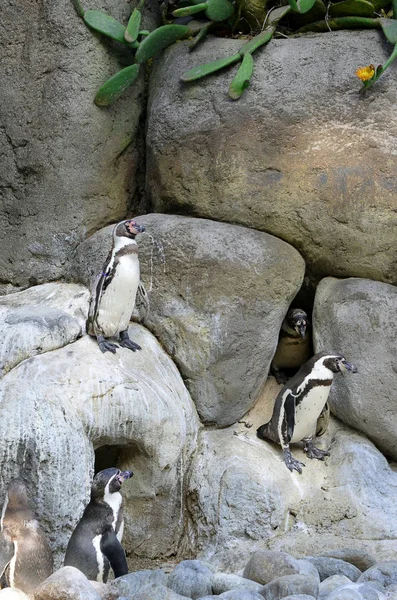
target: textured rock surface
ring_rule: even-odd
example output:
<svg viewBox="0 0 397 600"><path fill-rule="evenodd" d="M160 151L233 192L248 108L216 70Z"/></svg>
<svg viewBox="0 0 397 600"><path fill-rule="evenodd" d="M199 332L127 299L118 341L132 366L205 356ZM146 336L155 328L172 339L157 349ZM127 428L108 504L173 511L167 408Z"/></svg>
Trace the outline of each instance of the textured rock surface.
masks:
<svg viewBox="0 0 397 600"><path fill-rule="evenodd" d="M159 584L151 584L145 586L134 594L131 598L134 600L190 600L190 598L176 593L171 589Z"/></svg>
<svg viewBox="0 0 397 600"><path fill-rule="evenodd" d="M366 552L358 550L357 548L345 548L338 550L329 550L321 553L322 555L343 560L352 564L362 571L362 572L368 569L376 563L375 557Z"/></svg>
<svg viewBox="0 0 397 600"><path fill-rule="evenodd" d="M397 561L393 560L378 563L363 573L358 580L358 583L369 582L377 582L381 584L384 588L397 583Z"/></svg>
<svg viewBox="0 0 397 600"><path fill-rule="evenodd" d="M333 575L323 580L320 584L319 589L318 600L323 600L329 596L331 592L338 588L343 586L343 585L351 583L348 577L344 575Z"/></svg>
<svg viewBox="0 0 397 600"><path fill-rule="evenodd" d="M156 570L144 570L135 572L118 578L114 580L113 585L118 589L120 596L130 596L137 592L142 587L153 584L166 586L167 578L166 574L158 569Z"/></svg>
<svg viewBox="0 0 397 600"><path fill-rule="evenodd" d="M262 585L246 578L231 574L219 572L214 574L212 581L212 589L214 594L218 595L230 590L244 588L249 590L258 592L262 589Z"/></svg>
<svg viewBox="0 0 397 600"><path fill-rule="evenodd" d="M77 568L67 566L60 569L44 581L34 593L34 600L100 600L100 595L94 588L86 577Z"/></svg>
<svg viewBox="0 0 397 600"><path fill-rule="evenodd" d="M11 0L2 6L2 24L4 29L0 45L2 60L0 67L3 85L0 94L1 106L0 148L3 166L0 182L1 205L0 234L8 243L2 245L0 259L0 282L23 286L59 278L68 272L70 255L74 245L86 235L107 223L124 217L129 208L134 191L138 160L137 143L127 146L128 142L136 139L142 107L143 78L110 110L101 109L92 104L95 93L102 83L129 61L129 57L103 38L89 31L68 0L47 3L44 8L34 0L24 2L24 18L20 19L20 2ZM91 0L90 9L103 9L117 19L127 22L131 9L130 3L125 0Z"/></svg>
<svg viewBox="0 0 397 600"><path fill-rule="evenodd" d="M302 475L291 474L283 463L281 449L256 438L256 429L261 419L256 407L243 420L253 424L248 430L242 423L221 431L201 431L198 446L192 463L188 494L189 520L184 542L199 553L199 557L212 563L220 569L237 570L247 565L247 556L257 549L281 550L297 556L318 554L328 548L355 547L384 558L392 558L397 548L395 518L397 509L394 499L397 492L397 476L380 452L365 438L332 419L329 430L321 440L321 447L330 449L331 454L326 463L307 460L298 445L293 446L294 456L307 463Z"/></svg>
<svg viewBox="0 0 397 600"><path fill-rule="evenodd" d="M235 52L241 45L241 40L211 39L193 53L189 53L187 43L178 44L164 55L153 74L149 106L147 180L154 208L157 212L174 212L237 223L269 232L291 243L302 253L310 269L320 275L357 276L397 283L395 244L396 213L395 206L397 159L394 149L394 139L397 133L397 120L390 115L397 87L392 71L365 97L359 93L360 84L353 74L357 67L374 57L380 64L390 55L381 32L362 32L341 31L292 39L272 40L263 51L255 55L255 70L249 89L237 103L230 101L226 93L236 67L188 85L182 85L178 78L188 68Z"/></svg>
<svg viewBox="0 0 397 600"><path fill-rule="evenodd" d="M254 553L248 562L243 572L243 576L264 585L270 582L275 578L299 573L299 567L297 559L284 552L274 552L266 550L262 550Z"/></svg>
<svg viewBox="0 0 397 600"><path fill-rule="evenodd" d="M315 301L313 316L314 344L316 351L328 348L344 352L349 359L357 365L359 373L355 377L347 378L336 377L330 396L331 408L338 418L363 432L388 455L397 458L397 398L395 392L397 385L397 322L395 318L397 310L397 287L382 283L360 279L337 280L333 278L325 278L318 286Z"/></svg>
<svg viewBox="0 0 397 600"><path fill-rule="evenodd" d="M287 575L278 577L269 583L265 585L261 593L265 600L281 600L284 596L302 594L312 596L316 598L318 593L319 583L317 580L305 576L303 575L295 574L293 575Z"/></svg>
<svg viewBox="0 0 397 600"><path fill-rule="evenodd" d="M117 467L134 470L134 477L123 488L125 515L124 547L146 555L154 556L172 551L181 533L183 524L183 480L190 455L193 450L199 422L194 406L175 366L152 335L137 324L131 333L143 349L136 353L120 348L116 355L101 353L95 341L86 335L74 343L24 361L0 379L0 448L2 501L4 497L4 487L13 475L25 475L31 497L36 503L38 518L47 531L55 549L64 548L89 496L90 483L94 465L94 448L115 445L119 447ZM71 286L69 299L72 304L77 288L86 293L80 286ZM38 291L33 289L23 293L34 295ZM156 536L148 535L148 531L156 531Z"/></svg>
<svg viewBox="0 0 397 600"><path fill-rule="evenodd" d="M0 297L0 373L3 375L23 360L37 354L47 352L66 345L76 340L84 332L87 313L88 291L74 284L47 284L30 290L6 296Z"/></svg>
<svg viewBox="0 0 397 600"><path fill-rule="evenodd" d="M344 575L354 582L361 576L361 572L358 568L351 564L342 560L329 557L307 557L306 560L310 561L316 568L322 581L333 575Z"/></svg>
<svg viewBox="0 0 397 600"><path fill-rule="evenodd" d="M186 596L195 600L204 596L211 594L212 590L212 584L213 574L209 567L197 560L186 560L178 564L168 578L168 586L175 592L181 595Z"/></svg>
<svg viewBox="0 0 397 600"><path fill-rule="evenodd" d="M387 600L384 594L378 590L369 585L350 583L352 584L345 585L333 591L328 597L329 600Z"/></svg>

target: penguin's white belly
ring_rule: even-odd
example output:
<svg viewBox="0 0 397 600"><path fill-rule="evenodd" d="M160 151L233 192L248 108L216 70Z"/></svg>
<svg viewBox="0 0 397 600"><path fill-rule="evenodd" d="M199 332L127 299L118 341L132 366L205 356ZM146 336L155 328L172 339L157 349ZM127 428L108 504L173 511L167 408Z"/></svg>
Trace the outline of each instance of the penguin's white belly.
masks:
<svg viewBox="0 0 397 600"><path fill-rule="evenodd" d="M105 337L109 337L117 335L121 331L127 330L131 315L134 308L136 295L139 283L140 276L138 255L134 254L121 257L112 280L108 285L103 293L100 301L96 320L99 328Z"/></svg>
<svg viewBox="0 0 397 600"><path fill-rule="evenodd" d="M302 401L296 408L295 415L295 424L291 443L298 442L305 438L315 435L317 420L328 398L330 386L317 386L312 388Z"/></svg>

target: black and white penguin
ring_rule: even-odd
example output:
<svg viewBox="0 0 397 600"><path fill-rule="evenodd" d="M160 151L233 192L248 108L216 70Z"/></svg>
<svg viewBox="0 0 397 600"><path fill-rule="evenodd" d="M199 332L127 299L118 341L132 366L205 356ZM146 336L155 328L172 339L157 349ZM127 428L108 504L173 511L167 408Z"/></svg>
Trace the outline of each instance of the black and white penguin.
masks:
<svg viewBox="0 0 397 600"><path fill-rule="evenodd" d="M12 557L5 570L6 583L12 588L16 588L30 595L53 571L53 558L51 549L45 536L29 505L26 488L22 480L16 479L10 482L3 507L1 519L1 532L5 539L13 544Z"/></svg>
<svg viewBox="0 0 397 600"><path fill-rule="evenodd" d="M315 355L300 368L298 372L280 391L276 399L273 414L271 420L257 429L258 438L280 443L283 450L285 464L290 471L296 470L301 474L304 463L292 457L289 447L290 443L303 441L304 445L303 450L309 458L323 460L330 454L317 448L313 445L313 438L316 434L317 422L320 415L325 408L333 379L335 373L351 372L356 373L358 369L352 364L348 363L343 355L322 352Z"/></svg>
<svg viewBox="0 0 397 600"><path fill-rule="evenodd" d="M297 370L309 359L311 352L311 347L310 336L308 332L309 321L306 312L298 308L293 308L288 311L286 316L283 321L280 332L277 348L271 364L271 372L275 377L278 384L286 384L288 377L284 370Z"/></svg>
<svg viewBox="0 0 397 600"><path fill-rule="evenodd" d="M113 231L113 246L104 267L95 284L92 292L87 323L87 332L97 338L98 344L102 352L108 351L115 353L118 346L105 338L118 337L120 346L128 348L133 351L141 350L141 347L130 339L128 333L128 327L134 307L140 279L140 274L138 254L138 246L135 240L136 235L145 231L145 228L133 220L126 220L117 224Z"/></svg>
<svg viewBox="0 0 397 600"><path fill-rule="evenodd" d="M91 489L91 499L75 529L69 541L66 552L64 566L74 566L85 574L88 579L106 583L111 566L115 577L127 574L128 570L125 553L121 545L124 524L123 519L122 498L120 491L123 482L133 476L132 471L121 471L116 468L108 468L98 473L94 478Z"/></svg>

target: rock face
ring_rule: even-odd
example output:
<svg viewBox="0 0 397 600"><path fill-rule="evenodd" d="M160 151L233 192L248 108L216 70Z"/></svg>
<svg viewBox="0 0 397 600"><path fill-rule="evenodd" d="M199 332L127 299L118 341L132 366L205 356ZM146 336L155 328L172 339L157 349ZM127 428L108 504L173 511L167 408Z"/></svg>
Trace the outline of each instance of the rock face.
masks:
<svg viewBox="0 0 397 600"><path fill-rule="evenodd" d="M86 577L76 568L68 566L60 569L43 582L34 594L34 600L100 600L100 595L94 588Z"/></svg>
<svg viewBox="0 0 397 600"><path fill-rule="evenodd" d="M45 284L29 291L12 294L0 298L0 373L3 375L23 360L37 354L47 352L74 342L84 332L87 309L88 291L74 284Z"/></svg>
<svg viewBox="0 0 397 600"><path fill-rule="evenodd" d="M150 294L151 313L147 324L177 364L200 414L202 419L223 426L238 420L255 401L266 380L270 363L276 347L281 323L291 301L300 288L304 273L304 262L298 253L287 244L269 235L237 226L176 216L151 214L137 219L139 223L144 224L149 235L138 236L141 276ZM97 241L94 235L90 246L88 240L81 246L85 254L97 254L92 248L99 249L103 255L103 234L99 232ZM87 281L92 275L81 266L81 278ZM97 272L103 264L98 262ZM77 257L78 265L84 262Z"/></svg>
<svg viewBox="0 0 397 600"><path fill-rule="evenodd" d="M117 446L120 450L117 464L105 464L134 471L134 477L123 488L126 526L123 543L126 549L151 556L173 552L183 527L183 482L187 465L194 446L199 423L194 406L175 366L152 335L136 324L131 333L143 349L136 353L120 348L116 355L101 353L95 341L86 335L77 341L25 360L9 371L0 381L0 448L2 501L5 486L12 476L25 475L38 519L47 531L56 550L64 549L71 533L87 502L94 465L94 450L106 446ZM53 291L33 289L17 294L20 306L31 307L37 297L52 296L55 307L60 304L57 294L65 296L63 305L72 320L82 303L77 290L86 298L85 313L88 308L86 288L74 285L51 284ZM155 537L148 536L148 530L158 532Z"/></svg>
<svg viewBox="0 0 397 600"><path fill-rule="evenodd" d="M322 437L321 447L330 449L331 456L326 463L307 459L301 450L294 446L294 454L307 464L302 475L291 474L283 463L281 450L274 444L263 442L256 438L257 421L250 414L244 419L254 424L248 431L242 424L220 431L204 431L200 433L198 449L193 460L188 492L189 522L184 541L199 552L199 557L223 568L239 570L245 564L248 553L266 547L298 555L306 555L346 547L369 550L379 556L391 558L396 547L393 521L396 508L394 500L397 489L397 474L392 471L379 451L362 436L332 420L330 430ZM309 574L293 564L293 573Z"/></svg>
<svg viewBox="0 0 397 600"><path fill-rule="evenodd" d="M397 82L390 72L365 96L359 93L360 84L354 75L355 69L375 55L381 64L389 54L382 32L340 32L271 41L255 58L255 70L249 89L238 103L229 101L227 90L235 71L235 67L189 85L182 85L179 80L181 74L191 67L233 54L242 44L241 40L210 39L194 52L189 52L187 42L177 44L164 54L152 76L147 137L147 183L154 211L180 213L241 224L271 233L290 243L302 253L311 272L321 276L357 276L397 283L394 248L397 217L395 206L397 159L393 149L397 128L397 120L390 115L397 88Z"/></svg>
<svg viewBox="0 0 397 600"><path fill-rule="evenodd" d="M353 278L342 281L326 277L317 288L313 317L314 343L316 351L330 348L344 352L349 359L357 365L359 373L353 378L336 378L330 396L330 405L335 415L346 423L363 432L388 455L397 458L397 399L395 393L397 382L397 323L395 317L397 309L397 288L383 283Z"/></svg>
<svg viewBox="0 0 397 600"><path fill-rule="evenodd" d="M86 235L111 221L123 218L128 210L135 190L138 158L137 144L127 144L136 138L142 106L143 81L139 81L117 104L117 109L104 110L94 106L93 101L97 88L130 60L126 53L89 31L68 0L48 4L44 9L34 0L24 2L24 18L20 19L20 3L16 0L10 0L2 9L2 23L4 30L0 44L2 62L0 67L3 84L0 94L1 106L0 149L3 165L0 182L1 206L1 238L7 238L7 244L3 244L0 259L0 281L18 286L25 286L60 278L68 272L70 255L74 245ZM90 8L103 9L117 19L127 22L132 6L125 0L106 1L92 0Z"/></svg>

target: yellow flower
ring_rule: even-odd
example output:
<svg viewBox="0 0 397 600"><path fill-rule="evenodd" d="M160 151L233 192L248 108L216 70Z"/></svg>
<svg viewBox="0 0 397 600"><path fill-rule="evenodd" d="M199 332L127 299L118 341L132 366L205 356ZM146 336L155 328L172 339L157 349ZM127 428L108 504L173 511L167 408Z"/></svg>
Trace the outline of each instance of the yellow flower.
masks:
<svg viewBox="0 0 397 600"><path fill-rule="evenodd" d="M361 67L356 70L355 73L360 80L364 82L372 79L375 73L375 66L372 64L368 65L370 66Z"/></svg>

